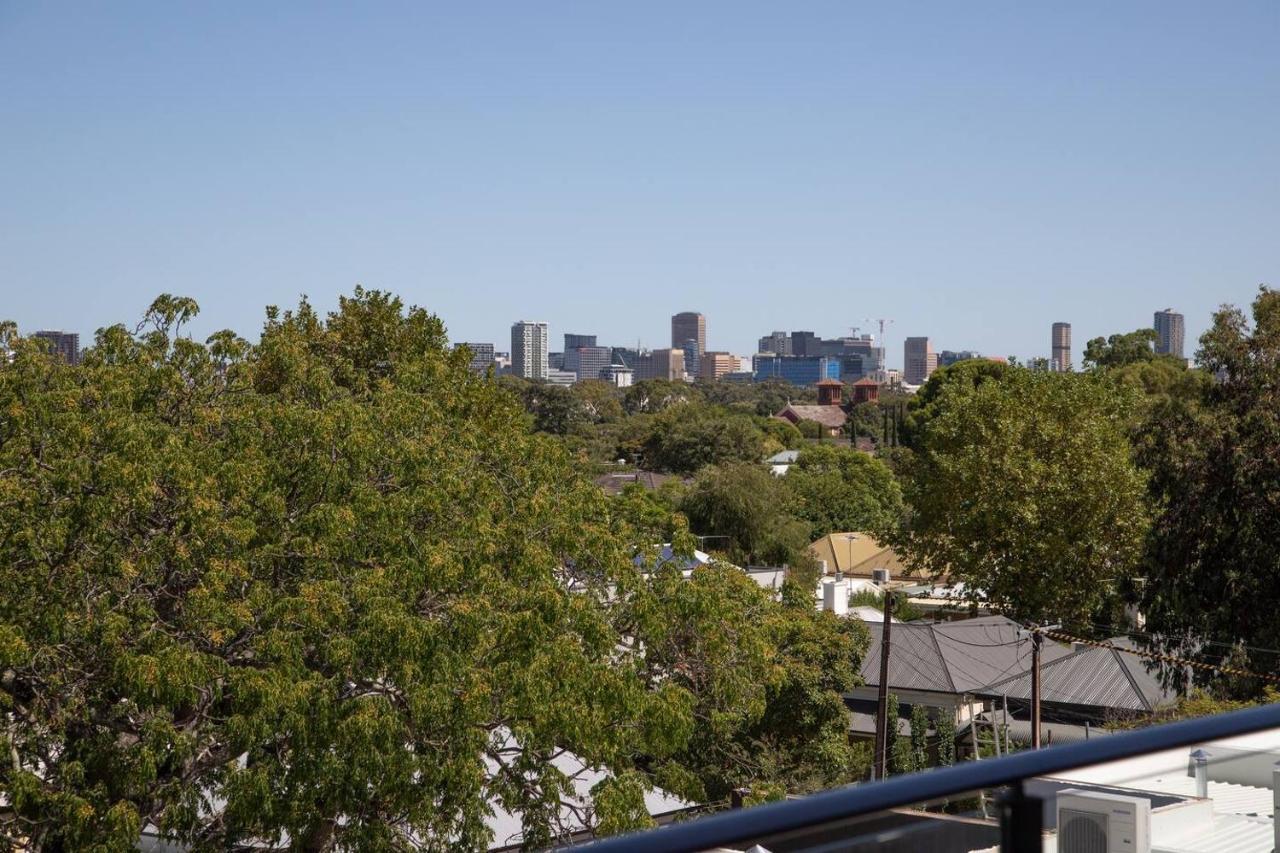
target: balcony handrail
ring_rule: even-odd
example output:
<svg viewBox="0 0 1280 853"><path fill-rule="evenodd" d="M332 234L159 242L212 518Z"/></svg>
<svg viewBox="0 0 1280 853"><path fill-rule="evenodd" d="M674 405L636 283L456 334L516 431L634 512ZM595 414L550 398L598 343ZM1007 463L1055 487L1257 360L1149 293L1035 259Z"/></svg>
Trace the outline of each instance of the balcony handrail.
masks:
<svg viewBox="0 0 1280 853"><path fill-rule="evenodd" d="M582 847L591 853L639 853L660 850L670 853L692 853L969 792L1006 785L1031 778L1273 728L1280 728L1280 702L1218 715L1165 724L1091 740L919 772L875 782L847 786L799 798L714 814L650 830L594 841Z"/></svg>

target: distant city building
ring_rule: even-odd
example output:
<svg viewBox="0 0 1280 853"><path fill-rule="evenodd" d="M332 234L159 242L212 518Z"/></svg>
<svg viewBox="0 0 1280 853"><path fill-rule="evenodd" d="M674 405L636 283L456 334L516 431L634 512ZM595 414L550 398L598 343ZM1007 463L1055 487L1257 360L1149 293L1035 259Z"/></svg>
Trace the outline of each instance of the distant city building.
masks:
<svg viewBox="0 0 1280 853"><path fill-rule="evenodd" d="M573 349L567 349L564 355L563 370L575 373L579 381L590 379L600 379L605 368L609 367L612 362L612 348L608 347L588 346L584 346Z"/></svg>
<svg viewBox="0 0 1280 853"><path fill-rule="evenodd" d="M692 338L685 341L680 348L684 355L684 359L685 369L688 375L696 377L700 374L702 354L699 349L698 341Z"/></svg>
<svg viewBox="0 0 1280 853"><path fill-rule="evenodd" d="M573 385L577 380L577 374L570 371L554 369L549 369L547 373L546 380L549 384L568 387Z"/></svg>
<svg viewBox="0 0 1280 853"><path fill-rule="evenodd" d="M471 352L469 368L472 372L483 373L495 363L495 346L491 343L468 342L456 344L454 348L465 347Z"/></svg>
<svg viewBox="0 0 1280 853"><path fill-rule="evenodd" d="M620 388L630 387L633 383L634 373L633 369L620 364L612 364L603 369L601 378L605 381Z"/></svg>
<svg viewBox="0 0 1280 853"><path fill-rule="evenodd" d="M706 351L706 319L703 314L696 312L682 312L671 316L671 345L672 349L686 352L690 341L694 342L694 348L698 357ZM696 375L696 366L690 368Z"/></svg>
<svg viewBox="0 0 1280 853"><path fill-rule="evenodd" d="M1052 324L1051 339L1051 353L1049 365L1050 370L1057 372L1070 372L1072 364L1071 359L1072 354L1071 325L1065 322L1056 322Z"/></svg>
<svg viewBox="0 0 1280 853"><path fill-rule="evenodd" d="M57 330L41 330L35 332L33 336L50 342L53 351L63 359L66 363L74 365L80 362L79 334L74 332L68 332Z"/></svg>
<svg viewBox="0 0 1280 853"><path fill-rule="evenodd" d="M565 356L563 352L550 352L548 355L548 367L552 370L565 370L564 364Z"/></svg>
<svg viewBox="0 0 1280 853"><path fill-rule="evenodd" d="M634 377L636 381L655 379L682 380L685 374L684 365L684 352L679 349L660 349L639 354L636 360Z"/></svg>
<svg viewBox="0 0 1280 853"><path fill-rule="evenodd" d="M840 380L841 366L839 360L818 356L784 356L761 353L753 357L753 373L755 381L765 381L771 379L781 379L795 385L811 385L825 379Z"/></svg>
<svg viewBox="0 0 1280 853"><path fill-rule="evenodd" d="M955 351L943 350L938 357L938 367L947 367L961 361L979 359L985 358L980 352L966 350L964 351Z"/></svg>
<svg viewBox="0 0 1280 853"><path fill-rule="evenodd" d="M739 358L727 352L706 352L702 356L698 374L700 378L710 381L719 381L726 375L739 370Z"/></svg>
<svg viewBox="0 0 1280 853"><path fill-rule="evenodd" d="M527 379L547 379L550 368L548 356L548 326L546 322L518 321L511 328L512 349L511 354L513 375Z"/></svg>
<svg viewBox="0 0 1280 853"><path fill-rule="evenodd" d="M932 347L930 339L926 337L907 337L904 343L904 366L902 376L903 382L908 385L922 385L936 369L938 365L938 358Z"/></svg>
<svg viewBox="0 0 1280 853"><path fill-rule="evenodd" d="M769 353L777 355L792 355L790 336L784 331L776 331L759 339L758 353Z"/></svg>
<svg viewBox="0 0 1280 853"><path fill-rule="evenodd" d="M568 353L569 351L583 347L597 347L597 335L572 334L566 333L564 336L564 352Z"/></svg>
<svg viewBox="0 0 1280 853"><path fill-rule="evenodd" d="M619 364L635 369L637 360L641 354L641 350L637 348L615 347L612 347L612 363Z"/></svg>
<svg viewBox="0 0 1280 853"><path fill-rule="evenodd" d="M879 345L871 335L850 336L824 339L809 331L796 331L789 333L776 331L759 339L758 353L785 356L810 357L823 356L841 361L841 379L851 381L866 375L882 377L885 363L883 347Z"/></svg>
<svg viewBox="0 0 1280 853"><path fill-rule="evenodd" d="M1184 339L1185 331L1183 315L1168 308L1154 313L1154 325L1157 335L1155 346L1155 353L1160 354L1172 355L1179 359L1184 359Z"/></svg>
<svg viewBox="0 0 1280 853"><path fill-rule="evenodd" d="M796 356L817 356L824 355L821 348L822 340L814 333L810 331L793 331L790 336L791 341L790 354Z"/></svg>

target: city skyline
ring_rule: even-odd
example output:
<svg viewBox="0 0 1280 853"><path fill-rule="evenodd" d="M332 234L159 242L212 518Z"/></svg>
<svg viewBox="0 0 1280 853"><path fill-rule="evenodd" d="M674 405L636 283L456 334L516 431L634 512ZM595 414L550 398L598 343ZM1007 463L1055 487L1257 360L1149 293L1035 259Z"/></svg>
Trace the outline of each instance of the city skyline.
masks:
<svg viewBox="0 0 1280 853"><path fill-rule="evenodd" d="M1045 328L1056 319L1071 321L1076 342L1149 325L1154 310L1172 305L1185 315L1188 355L1218 303L1249 304L1260 282L1280 284L1280 202L1273 177L1280 172L1280 53L1274 50L1277 5L1245 2L1226 10L1188 3L928 10L829 4L807 9L716 3L508 8L500 27L481 8L389 4L324 12L282 1L268 17L249 7L137 5L80 8L10 3L0 14L0 109L7 127L0 144L0 272L6 316L24 327L92 331L115 321L133 327L157 293L183 293L202 304L193 335L229 328L256 339L266 303L289 307L305 292L325 311L357 284L394 292L444 318L453 340L503 341L505 324L524 315L549 319L556 334L588 330L611 342L664 346L672 313L693 308L708 316L708 349L747 353L769 328L806 329L831 337L872 317L894 318L885 347L897 367L905 336L929 336L940 348L1047 357Z"/></svg>

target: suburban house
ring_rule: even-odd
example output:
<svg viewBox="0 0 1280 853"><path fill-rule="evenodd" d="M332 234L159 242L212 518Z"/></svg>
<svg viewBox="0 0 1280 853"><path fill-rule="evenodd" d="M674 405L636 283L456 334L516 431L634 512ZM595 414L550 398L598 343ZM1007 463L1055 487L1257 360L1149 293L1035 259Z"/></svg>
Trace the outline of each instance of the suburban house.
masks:
<svg viewBox="0 0 1280 853"><path fill-rule="evenodd" d="M883 581L909 581L913 583L924 583L930 580L929 576L909 569L893 549L882 544L869 534L861 532L835 532L822 537L810 545L809 551L823 569L824 574L840 573L847 577L881 579L878 570L886 572Z"/></svg>
<svg viewBox="0 0 1280 853"><path fill-rule="evenodd" d="M1032 633L1005 616L985 616L960 621L893 624L887 688L898 697L903 718L916 705L923 705L935 719L939 713L951 716L960 732L966 731L970 720L1009 727L1014 741L1020 741L1029 712L1032 657ZM1077 739L1108 722L1146 715L1172 705L1174 697L1164 690L1139 657L1111 648L1063 644L1045 637L1041 647L1042 719L1060 738ZM874 734L874 715L880 678L881 624L867 623L871 643L860 667L863 684L846 694L846 703L855 716L852 732L856 737ZM1118 637L1107 644L1123 648L1128 641Z"/></svg>

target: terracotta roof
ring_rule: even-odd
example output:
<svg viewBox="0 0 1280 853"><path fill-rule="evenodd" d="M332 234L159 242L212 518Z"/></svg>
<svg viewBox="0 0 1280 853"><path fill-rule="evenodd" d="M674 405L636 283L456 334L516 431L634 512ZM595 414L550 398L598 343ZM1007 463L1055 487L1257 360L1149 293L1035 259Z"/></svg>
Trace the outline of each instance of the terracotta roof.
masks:
<svg viewBox="0 0 1280 853"><path fill-rule="evenodd" d="M880 383L877 381L868 377L863 377L852 384L855 386L874 386L879 387Z"/></svg>
<svg viewBox="0 0 1280 853"><path fill-rule="evenodd" d="M840 428L846 423L847 415L841 407L836 405L799 405L789 404L776 416L785 417L789 412L796 420L803 420L814 421L832 429Z"/></svg>
<svg viewBox="0 0 1280 853"><path fill-rule="evenodd" d="M824 386L828 387L835 386L843 386L844 382L833 378L826 378L817 382L816 385L820 387Z"/></svg>

